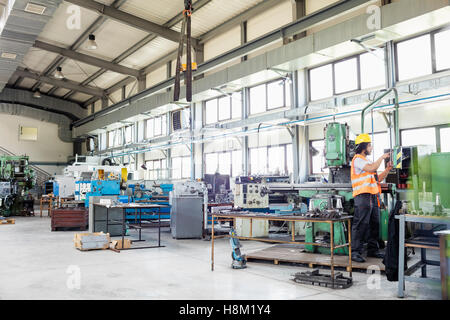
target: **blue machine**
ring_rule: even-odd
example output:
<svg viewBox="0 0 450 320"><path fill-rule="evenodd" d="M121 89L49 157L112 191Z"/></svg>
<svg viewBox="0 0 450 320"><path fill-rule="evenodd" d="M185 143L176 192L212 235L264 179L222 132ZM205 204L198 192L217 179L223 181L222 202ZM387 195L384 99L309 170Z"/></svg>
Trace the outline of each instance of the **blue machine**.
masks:
<svg viewBox="0 0 450 320"><path fill-rule="evenodd" d="M52 180L45 182L44 187L44 194L54 194L55 196L59 196L59 185L56 181Z"/></svg>
<svg viewBox="0 0 450 320"><path fill-rule="evenodd" d="M115 195L119 196L120 194L120 180L93 180L95 181L90 181L90 192L86 193L85 206L89 208L89 197L92 196L115 196Z"/></svg>
<svg viewBox="0 0 450 320"><path fill-rule="evenodd" d="M156 204L167 205L168 207L160 209L161 216L159 217L162 219L170 219L170 215L171 209L169 202L169 194L173 189L173 184L162 184L158 186L162 189L163 193L155 196L151 190L146 189L144 184L137 185L135 184L131 184L127 186L132 192L132 196L119 196L119 202L124 203L132 203L134 202L139 203ZM159 209L142 209L141 218L147 220L157 220L158 216L153 213L158 213ZM135 215L135 209L127 209L126 212L127 213L126 220L134 220L139 217Z"/></svg>

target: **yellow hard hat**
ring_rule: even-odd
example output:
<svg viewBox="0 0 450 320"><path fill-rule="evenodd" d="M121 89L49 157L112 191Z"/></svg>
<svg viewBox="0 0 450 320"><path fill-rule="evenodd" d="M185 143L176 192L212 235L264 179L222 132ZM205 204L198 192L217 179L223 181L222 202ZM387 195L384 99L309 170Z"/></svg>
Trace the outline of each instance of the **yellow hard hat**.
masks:
<svg viewBox="0 0 450 320"><path fill-rule="evenodd" d="M355 144L358 145L361 143L371 143L371 139L369 135L370 134L366 134L364 133L362 134L361 134L356 137Z"/></svg>

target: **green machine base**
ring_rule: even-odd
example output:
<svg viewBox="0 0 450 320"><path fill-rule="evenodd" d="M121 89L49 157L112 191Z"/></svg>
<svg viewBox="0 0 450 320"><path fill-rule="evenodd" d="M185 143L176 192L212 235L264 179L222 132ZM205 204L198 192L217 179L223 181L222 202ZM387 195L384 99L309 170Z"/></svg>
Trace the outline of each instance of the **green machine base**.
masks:
<svg viewBox="0 0 450 320"><path fill-rule="evenodd" d="M316 236L320 233L325 233L330 234L330 223L308 223L306 226L305 242L311 243L315 242ZM334 231L334 245L341 245L347 243L347 236L345 224L346 223L340 222L333 223ZM311 245L305 245L305 251L313 253L330 254L330 248ZM334 254L348 255L348 246L343 248L338 248L334 250Z"/></svg>

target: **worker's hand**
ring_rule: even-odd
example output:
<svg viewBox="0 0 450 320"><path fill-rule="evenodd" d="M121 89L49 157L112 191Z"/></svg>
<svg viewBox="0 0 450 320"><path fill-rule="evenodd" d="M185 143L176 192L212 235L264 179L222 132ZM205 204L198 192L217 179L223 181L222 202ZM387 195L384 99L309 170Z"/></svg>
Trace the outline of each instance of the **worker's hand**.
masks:
<svg viewBox="0 0 450 320"><path fill-rule="evenodd" d="M389 161L386 166L386 169L387 171L391 171L393 169L393 165L392 161Z"/></svg>
<svg viewBox="0 0 450 320"><path fill-rule="evenodd" d="M384 159L389 159L390 157L390 153L386 153L384 154L383 154L381 158Z"/></svg>

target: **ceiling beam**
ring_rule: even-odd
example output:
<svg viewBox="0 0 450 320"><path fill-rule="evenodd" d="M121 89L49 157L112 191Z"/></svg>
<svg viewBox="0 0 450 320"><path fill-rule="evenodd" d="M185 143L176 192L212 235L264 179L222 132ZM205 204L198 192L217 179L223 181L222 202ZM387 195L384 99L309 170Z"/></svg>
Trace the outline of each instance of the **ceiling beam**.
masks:
<svg viewBox="0 0 450 320"><path fill-rule="evenodd" d="M149 21L109 6L100 3L92 0L64 0L66 1L84 8L90 10L94 11L102 15L127 25L141 30L150 33L160 36L164 38L178 43L180 38L180 33L168 28ZM195 48L198 44L198 40L193 38L192 41Z"/></svg>
<svg viewBox="0 0 450 320"><path fill-rule="evenodd" d="M104 69L116 72L122 74L130 75L136 78L140 76L139 70L134 69L123 66L104 60L91 56L68 49L47 43L42 41L36 40L33 46L40 49L50 52L58 54L65 57Z"/></svg>
<svg viewBox="0 0 450 320"><path fill-rule="evenodd" d="M60 80L39 74L35 72L20 68L14 73L18 76L25 78L29 78L58 87L73 90L90 95L99 97L103 97L105 93L102 89L94 88L95 87L81 86L76 82L66 79Z"/></svg>
<svg viewBox="0 0 450 320"><path fill-rule="evenodd" d="M114 63L119 63L127 58L152 41L158 36L150 34L125 51L112 61ZM183 13L181 12L174 16L170 20L163 24L163 27L170 28L180 23L183 19ZM120 88L122 82L126 85L136 80L131 78L127 78L107 89L107 92L111 93ZM106 72L106 70L99 70L81 83L83 85L88 84L96 79ZM211 2L213 0L197 0L193 5L195 11L197 11ZM176 55L172 54L165 57L163 64L158 64L158 67L151 65L147 68L152 71L156 69L169 61L176 59ZM68 98L75 93L74 92L70 92L65 95L65 98ZM148 73L146 68L140 71L144 74ZM92 103L90 99L84 103L87 104ZM170 60L167 60L168 57Z"/></svg>
<svg viewBox="0 0 450 320"><path fill-rule="evenodd" d="M103 16L99 16L77 39L68 49L76 50L88 39L89 35L94 33L107 19L107 18ZM66 59L65 57L59 56L54 59L52 63L48 65L43 74L48 75L54 72L58 66L62 65ZM126 0L113 0L115 1L110 5L115 8L118 8L126 2ZM39 87L41 83L39 81L32 87L32 91L34 91ZM55 87L50 90L50 92L54 92L57 88Z"/></svg>
<svg viewBox="0 0 450 320"><path fill-rule="evenodd" d="M218 35L222 34L239 25L243 22L248 20L252 17L254 17L280 3L280 0L265 0L250 8L236 16L226 21L220 25L209 31L205 33L199 37L199 40L202 44Z"/></svg>

